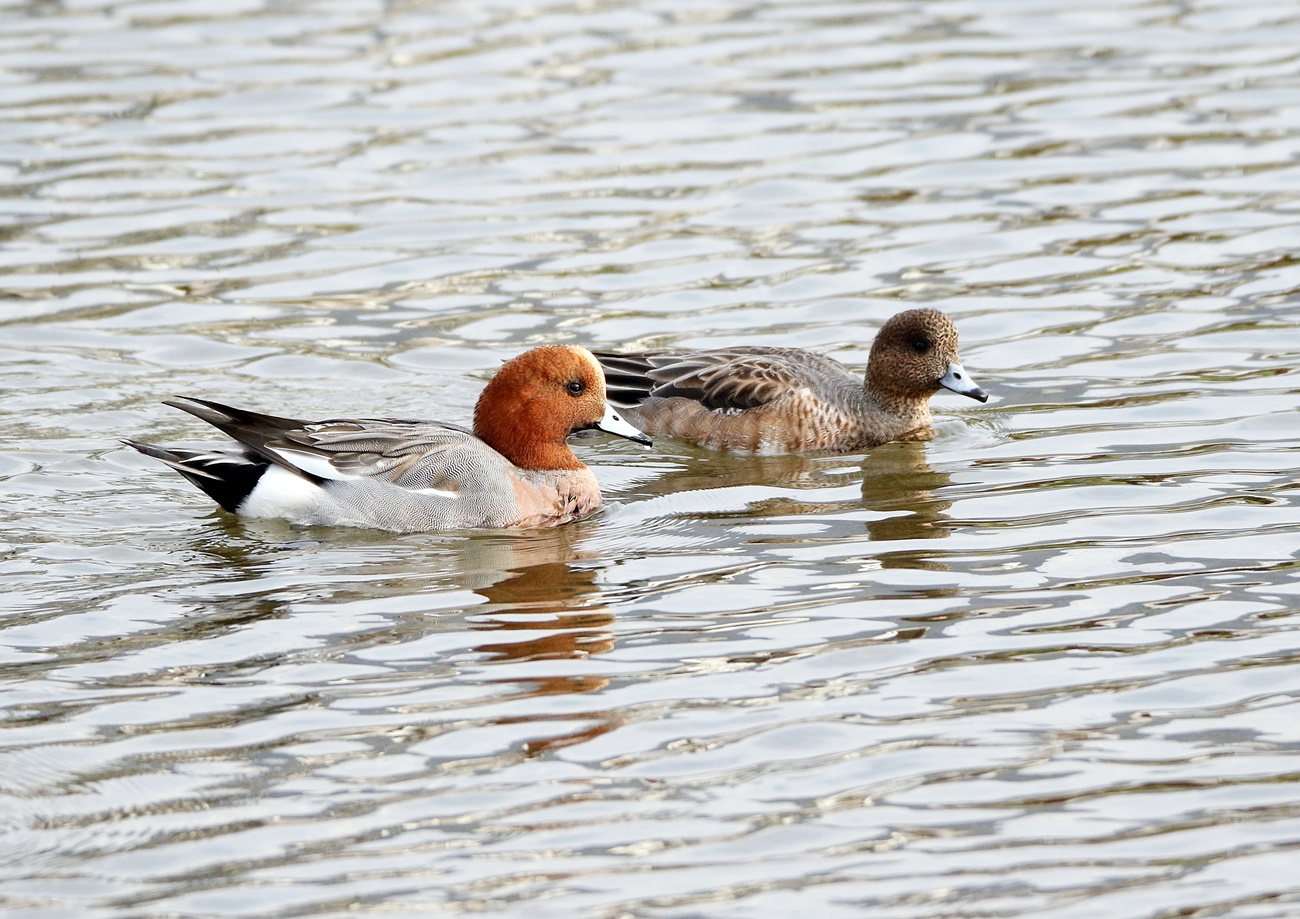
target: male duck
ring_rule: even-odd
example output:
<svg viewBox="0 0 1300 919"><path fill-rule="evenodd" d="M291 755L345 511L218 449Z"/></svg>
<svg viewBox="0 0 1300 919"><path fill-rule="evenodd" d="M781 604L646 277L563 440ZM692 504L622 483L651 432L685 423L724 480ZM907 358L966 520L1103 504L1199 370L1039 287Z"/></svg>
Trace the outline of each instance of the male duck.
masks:
<svg viewBox="0 0 1300 919"><path fill-rule="evenodd" d="M239 441L238 448L203 451L123 441L174 468L228 511L249 517L282 518L294 523L359 526L400 532L558 525L594 512L603 504L596 478L565 443L570 434L595 427L649 446L650 439L625 421L607 403L602 369L588 350L571 346L545 346L528 351L503 365L488 383L475 406L473 431L444 422L383 419L339 419L305 422L238 409L201 399L171 399L165 403L196 415Z"/></svg>

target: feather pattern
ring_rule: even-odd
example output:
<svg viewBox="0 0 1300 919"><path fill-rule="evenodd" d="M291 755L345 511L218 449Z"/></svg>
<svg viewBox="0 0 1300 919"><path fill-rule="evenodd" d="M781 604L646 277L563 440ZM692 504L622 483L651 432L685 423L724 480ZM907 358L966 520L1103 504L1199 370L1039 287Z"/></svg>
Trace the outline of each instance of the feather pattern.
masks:
<svg viewBox="0 0 1300 919"><path fill-rule="evenodd" d="M609 401L624 407L628 418L647 432L717 449L755 453L814 451L848 452L897 440L922 439L932 434L929 398L943 387L984 402L988 395L971 381L959 361L956 330L948 316L937 310L925 308L901 311L884 324L874 341L865 377L827 356L794 348L738 347L706 351L677 350L623 354L596 352L606 374Z"/></svg>
<svg viewBox="0 0 1300 919"><path fill-rule="evenodd" d="M403 530L465 526L464 520L483 520L477 525L508 526L517 523L520 502L508 474L514 466L463 427L440 422L374 418L306 422L240 409L203 399L176 398L165 403L200 417L240 442L249 464L279 466L317 487L311 491L285 487L291 480L267 476L262 492L250 489L247 503L237 502L231 510L275 508L276 514L303 523L345 523ZM308 506L288 507L288 491L299 506L305 493L311 497ZM262 493L273 487L287 493L283 498Z"/></svg>
<svg viewBox="0 0 1300 919"><path fill-rule="evenodd" d="M318 481L365 478L376 478L405 489L437 488L477 461L473 455L485 446L471 431L450 423L376 418L303 422L226 406L203 399L171 399L166 404L191 412L222 430L261 458Z"/></svg>
<svg viewBox="0 0 1300 919"><path fill-rule="evenodd" d="M652 396L662 398L680 397L696 401L707 409L720 411L753 409L770 403L808 385L810 376L828 384L845 380L860 387L860 381L843 365L822 355L796 349L751 347L702 352L667 352L628 354L596 353L606 371L608 398L618 405L635 405Z"/></svg>
<svg viewBox="0 0 1300 919"><path fill-rule="evenodd" d="M122 441L144 454L159 460L174 469L228 511L235 512L258 483L269 465L266 461L242 451L199 450L175 447L167 447L130 440Z"/></svg>

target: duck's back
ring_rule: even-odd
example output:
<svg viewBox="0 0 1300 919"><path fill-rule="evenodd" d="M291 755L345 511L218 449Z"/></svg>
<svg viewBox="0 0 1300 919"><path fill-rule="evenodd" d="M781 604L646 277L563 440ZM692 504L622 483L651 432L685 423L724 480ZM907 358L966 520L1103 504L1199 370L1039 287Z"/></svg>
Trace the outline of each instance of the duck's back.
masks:
<svg viewBox="0 0 1300 919"><path fill-rule="evenodd" d="M807 451L849 451L898 439L917 426L914 418L896 419L868 400L861 377L831 357L799 349L767 347L743 347L700 352L678 351L596 355L605 370L609 401L627 407L626 415L653 436L666 436L716 449L750 453L785 453Z"/></svg>

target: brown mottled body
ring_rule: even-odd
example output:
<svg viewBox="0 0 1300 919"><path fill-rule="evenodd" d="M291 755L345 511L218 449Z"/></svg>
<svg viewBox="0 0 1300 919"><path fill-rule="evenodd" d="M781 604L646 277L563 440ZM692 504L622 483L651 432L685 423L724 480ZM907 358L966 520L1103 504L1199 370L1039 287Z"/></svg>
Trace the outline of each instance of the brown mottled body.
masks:
<svg viewBox="0 0 1300 919"><path fill-rule="evenodd" d="M935 309L916 309L897 314L886 323L873 344L865 379L831 358L799 349L751 347L702 352L667 352L624 355L597 353L605 371L610 401L625 407L626 416L646 432L732 452L771 454L812 451L849 452L897 440L919 440L932 436L929 397L946 387L984 402L988 396L970 381L960 364L956 330L947 316Z"/></svg>
<svg viewBox="0 0 1300 919"><path fill-rule="evenodd" d="M864 402L860 380L849 378L850 389L835 397L800 389L758 407L730 414L707 408L699 402L682 397L650 397L639 406L622 410L633 424L661 435L719 450L759 454L780 454L804 451L846 452L898 439L919 439L908 434L929 436L929 411L899 417L889 430L872 422Z"/></svg>

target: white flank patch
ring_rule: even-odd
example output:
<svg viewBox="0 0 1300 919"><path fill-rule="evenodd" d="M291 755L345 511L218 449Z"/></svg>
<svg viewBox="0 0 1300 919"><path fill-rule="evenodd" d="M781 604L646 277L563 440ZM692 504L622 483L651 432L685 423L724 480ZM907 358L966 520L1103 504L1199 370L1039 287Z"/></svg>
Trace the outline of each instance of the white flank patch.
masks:
<svg viewBox="0 0 1300 919"><path fill-rule="evenodd" d="M287 462L311 475L324 479L337 480L353 480L361 478L360 476L343 473L332 465L328 459L317 454L296 451L288 449L277 449L272 451L284 458Z"/></svg>
<svg viewBox="0 0 1300 919"><path fill-rule="evenodd" d="M252 517L295 519L306 515L317 507L322 496L321 488L303 477L278 466L273 465L263 474L254 488L238 508L239 514Z"/></svg>
<svg viewBox="0 0 1300 919"><path fill-rule="evenodd" d="M460 499L461 496L459 492L430 488L422 488L418 489L409 489L410 492L414 494L439 497L456 500Z"/></svg>

